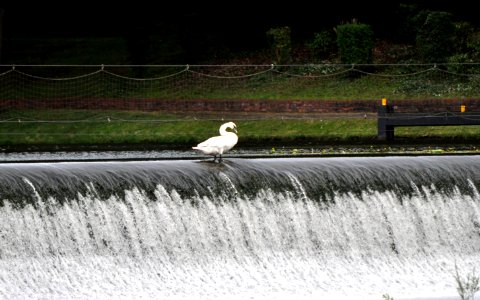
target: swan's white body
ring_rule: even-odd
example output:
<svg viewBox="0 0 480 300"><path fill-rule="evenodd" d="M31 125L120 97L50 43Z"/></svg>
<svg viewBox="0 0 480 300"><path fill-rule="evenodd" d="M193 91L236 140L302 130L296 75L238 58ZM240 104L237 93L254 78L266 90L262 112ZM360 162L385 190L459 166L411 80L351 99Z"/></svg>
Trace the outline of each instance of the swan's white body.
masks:
<svg viewBox="0 0 480 300"><path fill-rule="evenodd" d="M214 162L216 159L219 155L219 162L222 161L222 155L229 150L235 146L238 141L238 137L236 133L237 132L235 123L229 122L220 126L219 132L221 136L215 136L208 139L191 148L200 151L205 154L214 156ZM227 131L228 128L232 129L234 132Z"/></svg>

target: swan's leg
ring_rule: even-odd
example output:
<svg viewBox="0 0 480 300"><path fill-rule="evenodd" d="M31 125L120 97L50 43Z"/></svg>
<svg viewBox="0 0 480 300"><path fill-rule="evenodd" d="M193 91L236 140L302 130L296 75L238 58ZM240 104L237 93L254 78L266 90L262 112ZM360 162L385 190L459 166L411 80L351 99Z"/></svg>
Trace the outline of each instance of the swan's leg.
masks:
<svg viewBox="0 0 480 300"><path fill-rule="evenodd" d="M222 160L222 156L223 155L219 154L219 158L218 162L222 162L223 158Z"/></svg>
<svg viewBox="0 0 480 300"><path fill-rule="evenodd" d="M216 161L216 155L214 155L213 163L214 162Z"/></svg>

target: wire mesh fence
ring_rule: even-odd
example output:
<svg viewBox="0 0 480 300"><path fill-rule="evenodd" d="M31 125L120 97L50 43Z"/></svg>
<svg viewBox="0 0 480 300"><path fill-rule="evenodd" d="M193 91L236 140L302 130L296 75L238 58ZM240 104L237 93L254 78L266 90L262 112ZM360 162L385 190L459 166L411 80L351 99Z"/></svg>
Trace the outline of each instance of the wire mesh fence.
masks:
<svg viewBox="0 0 480 300"><path fill-rule="evenodd" d="M134 66L118 65L63 65L49 66L43 65L0 66L0 100L3 107L8 107L14 101L47 101L54 106L56 101L64 101L66 109L70 105L75 108L76 102L92 99L105 101L122 99L134 101L182 99L187 100L210 99L225 99L229 100L248 99L257 100L261 99L332 100L364 99L371 100L383 97L402 99L478 97L480 93L480 64L461 64L344 65L338 64L315 65L193 65Z"/></svg>
<svg viewBox="0 0 480 300"><path fill-rule="evenodd" d="M13 135L21 136L25 143L37 136L57 138L65 134L83 138L87 142L93 136L108 140L114 136L116 143L133 136L149 141L158 140L159 135L172 134L146 130L144 124L166 127L173 123L184 122L184 132L177 132L193 140L198 133L190 126L193 119L202 119L207 121L240 120L248 122L260 122L264 120L306 120L321 129L325 124L322 119L343 119L354 135L375 135L375 124L368 125L373 129L358 128L358 123L348 123L348 119L355 118L373 119L381 98L387 98L394 103L398 112L429 112L433 114L444 111L458 112L461 106L480 111L480 64L386 64L364 65L326 64L307 64L303 65L30 65L0 65L0 144L11 142ZM273 129L262 129L267 134L274 136ZM105 132L94 124L105 124ZM336 125L328 130L341 132ZM79 127L70 124L88 124ZM121 132L128 126L128 131Z"/></svg>

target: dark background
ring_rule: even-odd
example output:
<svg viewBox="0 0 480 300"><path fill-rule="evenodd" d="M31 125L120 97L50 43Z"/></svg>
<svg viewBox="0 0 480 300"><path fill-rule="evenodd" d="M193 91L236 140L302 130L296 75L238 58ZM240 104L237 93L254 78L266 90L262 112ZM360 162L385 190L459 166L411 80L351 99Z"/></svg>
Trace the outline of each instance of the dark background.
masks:
<svg viewBox="0 0 480 300"><path fill-rule="evenodd" d="M5 2L0 5L3 9L2 33L4 47L11 47L14 40L23 39L94 37L123 37L139 47L149 42L151 36L164 43L175 43L180 44L188 61L197 60L206 56L188 57L191 52L201 53L216 47L223 47L231 51L248 51L266 47L266 31L271 28L281 26L291 26L293 42L301 42L313 37L314 33L331 28L356 18L359 22L372 25L377 39L396 40L401 24L399 13L400 4L414 4L422 9L448 11L452 13L455 19L468 21L475 24L480 22L475 6L475 1L391 1L387 0L363 1L293 1L285 0L276 2L248 1L237 1L211 2L199 1L191 3L183 1L167 2L122 2L107 4L99 2L85 2L71 1L52 4L42 3Z"/></svg>

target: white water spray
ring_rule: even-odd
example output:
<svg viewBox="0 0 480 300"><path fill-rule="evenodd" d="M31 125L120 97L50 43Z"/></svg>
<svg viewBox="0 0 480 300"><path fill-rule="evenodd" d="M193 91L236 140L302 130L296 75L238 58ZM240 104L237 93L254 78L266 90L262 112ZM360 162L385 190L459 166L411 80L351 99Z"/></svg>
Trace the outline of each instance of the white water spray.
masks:
<svg viewBox="0 0 480 300"><path fill-rule="evenodd" d="M279 191L267 186L251 194L243 193L230 172L217 172L218 179L225 187L225 193L205 195L194 191L188 197L160 183L150 192L139 186L105 197L92 181L87 184L86 192L78 192L75 197L63 198L42 195L42 186L27 177L22 179L34 201L20 204L10 199L4 199L0 211L0 298L13 299L256 299L381 299L385 293L396 299L458 299L454 278L455 264L465 273L480 268L480 196L474 182L469 178L465 187L446 190L434 185L420 185L412 181L409 193L401 194L392 189L377 189L330 191L326 200L313 199L308 196L311 188L299 174L292 171L279 173L294 190Z"/></svg>

